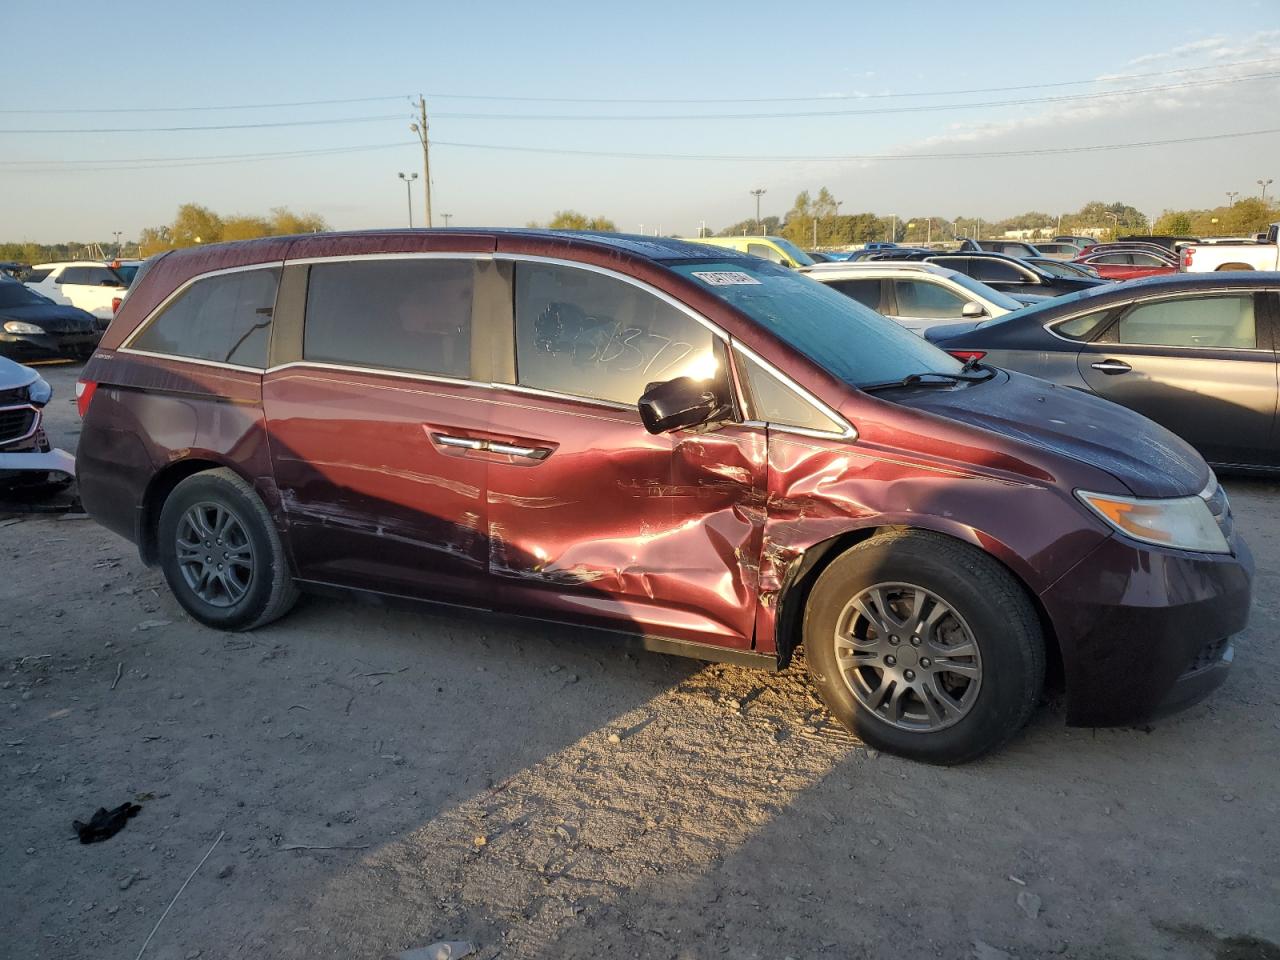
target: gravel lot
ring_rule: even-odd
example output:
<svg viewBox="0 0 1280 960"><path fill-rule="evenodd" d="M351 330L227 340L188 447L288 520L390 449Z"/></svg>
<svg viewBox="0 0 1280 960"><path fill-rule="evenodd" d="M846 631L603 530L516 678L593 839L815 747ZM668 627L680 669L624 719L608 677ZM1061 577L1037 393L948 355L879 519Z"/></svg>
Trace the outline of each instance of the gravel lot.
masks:
<svg viewBox="0 0 1280 960"><path fill-rule="evenodd" d="M1205 704L1148 728L1069 731L1052 703L1038 711L1026 733L999 755L955 770L923 767L869 751L829 723L801 670L775 675L623 651L600 635L504 619L307 597L289 618L252 634L219 634L191 623L130 545L87 521L23 513L0 529L0 795L10 814L0 844L0 955L17 958L134 957L183 882L221 836L146 948L146 958L382 958L439 940L471 940L479 957L803 958L896 957L1280 958L1280 653L1280 486L1240 480L1226 484L1260 565L1253 616L1229 683ZM70 823L137 797L143 809L115 838L81 846ZM47 367L56 395L49 423L56 443L75 449L74 367Z"/></svg>

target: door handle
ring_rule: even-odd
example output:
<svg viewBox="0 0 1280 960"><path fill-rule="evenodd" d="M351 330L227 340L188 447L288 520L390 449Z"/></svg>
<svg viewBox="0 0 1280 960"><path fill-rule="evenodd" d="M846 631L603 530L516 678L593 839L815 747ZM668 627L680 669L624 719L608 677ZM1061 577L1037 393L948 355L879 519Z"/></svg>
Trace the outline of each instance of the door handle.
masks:
<svg viewBox="0 0 1280 960"><path fill-rule="evenodd" d="M539 461L547 458L551 452L550 448L526 446L496 441L488 441L487 446L488 451L495 453L525 458Z"/></svg>
<svg viewBox="0 0 1280 960"><path fill-rule="evenodd" d="M505 442L440 434L433 434L433 439L442 446L518 457L539 461L546 459L552 452L551 448L528 446Z"/></svg>
<svg viewBox="0 0 1280 960"><path fill-rule="evenodd" d="M475 450L481 450L485 449L486 441L477 439L453 436L441 434L435 434L434 439L443 446Z"/></svg>
<svg viewBox="0 0 1280 960"><path fill-rule="evenodd" d="M1113 359L1109 359L1101 361L1094 362L1090 365L1094 369L1109 375L1115 375L1130 372L1133 368L1125 362Z"/></svg>

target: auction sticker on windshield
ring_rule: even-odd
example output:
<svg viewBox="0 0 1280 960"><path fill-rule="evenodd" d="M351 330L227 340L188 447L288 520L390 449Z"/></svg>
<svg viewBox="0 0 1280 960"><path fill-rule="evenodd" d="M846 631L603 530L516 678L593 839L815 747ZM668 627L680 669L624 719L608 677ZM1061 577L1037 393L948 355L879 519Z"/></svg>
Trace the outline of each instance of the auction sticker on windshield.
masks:
<svg viewBox="0 0 1280 960"><path fill-rule="evenodd" d="M691 275L710 285L737 285L750 284L759 285L761 282L748 274L743 272L726 271L728 272L692 272Z"/></svg>

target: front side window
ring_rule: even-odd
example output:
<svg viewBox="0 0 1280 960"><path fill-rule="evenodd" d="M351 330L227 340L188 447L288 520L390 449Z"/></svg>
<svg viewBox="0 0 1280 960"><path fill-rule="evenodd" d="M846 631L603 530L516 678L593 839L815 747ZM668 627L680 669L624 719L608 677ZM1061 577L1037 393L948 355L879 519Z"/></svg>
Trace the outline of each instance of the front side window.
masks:
<svg viewBox="0 0 1280 960"><path fill-rule="evenodd" d="M854 387L896 380L918 372L959 372L962 363L899 324L872 311L856 301L809 277L761 260L738 259L726 261L702 260L673 264L669 268L730 305L833 376Z"/></svg>
<svg viewBox="0 0 1280 960"><path fill-rule="evenodd" d="M1121 318L1117 330L1118 343L1129 344L1213 348L1250 349L1257 347L1254 300L1249 294L1235 296L1191 298L1156 302L1137 305Z"/></svg>
<svg viewBox="0 0 1280 960"><path fill-rule="evenodd" d="M897 315L904 317L931 319L945 319L960 318L967 299L937 284L918 280L895 280L894 285L897 301Z"/></svg>
<svg viewBox="0 0 1280 960"><path fill-rule="evenodd" d="M467 380L471 372L472 295L475 267L470 259L406 259L358 260L313 264L309 272L302 356L307 360L438 375Z"/></svg>
<svg viewBox="0 0 1280 960"><path fill-rule="evenodd" d="M1029 278L1011 264L996 260L975 259L969 272L972 277L983 282L1027 282Z"/></svg>
<svg viewBox="0 0 1280 960"><path fill-rule="evenodd" d="M621 279L578 268L518 262L515 277L517 382L522 386L634 406L649 384L686 376L707 380L723 374L723 357L712 331L689 315L651 293Z"/></svg>
<svg viewBox="0 0 1280 960"><path fill-rule="evenodd" d="M781 253L771 246L766 244L750 243L747 249L748 254L768 260L775 263L781 264L785 262Z"/></svg>
<svg viewBox="0 0 1280 960"><path fill-rule="evenodd" d="M279 276L277 268L264 268L211 276L194 282L146 325L130 345L141 351L261 368L266 366L270 328Z"/></svg>

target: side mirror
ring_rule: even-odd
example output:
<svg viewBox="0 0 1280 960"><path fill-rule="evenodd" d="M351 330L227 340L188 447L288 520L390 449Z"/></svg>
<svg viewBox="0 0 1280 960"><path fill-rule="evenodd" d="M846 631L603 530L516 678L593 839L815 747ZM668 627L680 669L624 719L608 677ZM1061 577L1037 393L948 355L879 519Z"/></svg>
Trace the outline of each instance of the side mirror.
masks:
<svg viewBox="0 0 1280 960"><path fill-rule="evenodd" d="M979 303L975 301L970 301L964 304L961 313L962 317L975 319L985 317L987 313L984 307Z"/></svg>
<svg viewBox="0 0 1280 960"><path fill-rule="evenodd" d="M685 376L668 381L650 384L638 402L638 409L645 428L651 434L659 434L700 425L723 416L727 408L717 396L713 383Z"/></svg>

